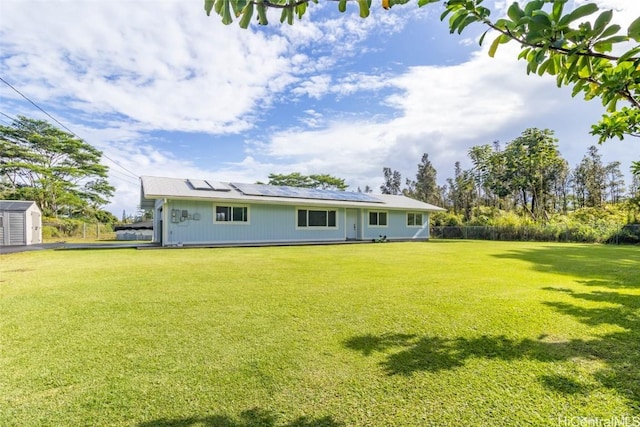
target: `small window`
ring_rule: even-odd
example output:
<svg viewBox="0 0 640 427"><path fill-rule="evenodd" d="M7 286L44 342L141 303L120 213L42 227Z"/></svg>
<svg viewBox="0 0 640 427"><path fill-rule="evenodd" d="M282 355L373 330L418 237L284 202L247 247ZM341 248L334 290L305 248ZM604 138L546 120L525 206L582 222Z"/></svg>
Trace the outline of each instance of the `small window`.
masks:
<svg viewBox="0 0 640 427"><path fill-rule="evenodd" d="M299 209L297 211L297 227L336 227L337 223L337 215L335 210L321 210Z"/></svg>
<svg viewBox="0 0 640 427"><path fill-rule="evenodd" d="M298 210L298 227L307 227L307 210Z"/></svg>
<svg viewBox="0 0 640 427"><path fill-rule="evenodd" d="M244 206L215 206L215 222L237 222L244 223L248 222L248 207Z"/></svg>
<svg viewBox="0 0 640 427"><path fill-rule="evenodd" d="M385 227L388 225L387 220L387 212L382 212L370 211L369 214L369 226L372 226Z"/></svg>
<svg viewBox="0 0 640 427"><path fill-rule="evenodd" d="M327 226L327 211L309 210L308 213L308 224L311 228L311 226Z"/></svg>
<svg viewBox="0 0 640 427"><path fill-rule="evenodd" d="M407 216L407 226L422 226L423 224L423 214L421 213L408 213Z"/></svg>

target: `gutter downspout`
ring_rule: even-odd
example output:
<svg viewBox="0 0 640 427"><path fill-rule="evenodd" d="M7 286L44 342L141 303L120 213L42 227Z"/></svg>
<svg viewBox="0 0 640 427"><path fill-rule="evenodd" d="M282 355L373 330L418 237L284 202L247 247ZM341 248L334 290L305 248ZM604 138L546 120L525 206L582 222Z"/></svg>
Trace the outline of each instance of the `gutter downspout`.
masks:
<svg viewBox="0 0 640 427"><path fill-rule="evenodd" d="M168 208L168 203L166 198L163 199L162 220L162 237L161 235L162 247L167 246L168 230L168 221L167 223L168 215L167 216Z"/></svg>

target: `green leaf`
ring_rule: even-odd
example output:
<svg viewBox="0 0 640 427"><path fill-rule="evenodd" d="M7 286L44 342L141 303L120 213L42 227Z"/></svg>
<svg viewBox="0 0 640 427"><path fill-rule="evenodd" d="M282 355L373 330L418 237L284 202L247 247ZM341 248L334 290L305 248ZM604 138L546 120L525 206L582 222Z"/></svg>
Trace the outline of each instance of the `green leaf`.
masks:
<svg viewBox="0 0 640 427"><path fill-rule="evenodd" d="M418 2L418 6L421 7L428 4L439 2L441 0L419 0Z"/></svg>
<svg viewBox="0 0 640 427"><path fill-rule="evenodd" d="M499 19L495 21L494 26L499 29L506 29L510 26L508 25L513 25L513 22L509 20L505 19Z"/></svg>
<svg viewBox="0 0 640 427"><path fill-rule="evenodd" d="M294 11L292 7L289 7L285 10L287 10L287 21L288 25L293 25L294 19Z"/></svg>
<svg viewBox="0 0 640 427"><path fill-rule="evenodd" d="M544 4L544 0L535 0L530 2L525 5L525 7L524 14L528 16L532 16L534 11L536 11L541 10Z"/></svg>
<svg viewBox="0 0 640 427"><path fill-rule="evenodd" d="M572 22L579 19L592 14L599 10L597 5L592 3L588 3L577 8L567 15L566 15L559 21L558 25L563 26L567 25Z"/></svg>
<svg viewBox="0 0 640 427"><path fill-rule="evenodd" d="M507 13L509 17L512 21L516 22L524 16L526 14L522 10L517 2L514 2L508 9Z"/></svg>
<svg viewBox="0 0 640 427"><path fill-rule="evenodd" d="M547 69L549 65L552 60L550 59L548 59L541 64L540 65L537 71L538 75L541 76L544 74Z"/></svg>
<svg viewBox="0 0 640 427"><path fill-rule="evenodd" d="M541 27L545 29L550 29L551 27L551 21L546 13L545 13L541 11L540 12L533 16L531 21L532 23Z"/></svg>
<svg viewBox="0 0 640 427"><path fill-rule="evenodd" d="M224 25L228 25L232 23L233 21L231 14L231 9L230 0L224 0L223 6L222 17L222 22Z"/></svg>
<svg viewBox="0 0 640 427"><path fill-rule="evenodd" d="M370 10L369 5L370 7L370 0L356 0L358 1L359 9L359 16L362 18L366 18L369 16Z"/></svg>
<svg viewBox="0 0 640 427"><path fill-rule="evenodd" d="M562 13L564 7L565 1L555 1L553 4L552 14L552 18L556 23L561 19Z"/></svg>
<svg viewBox="0 0 640 427"><path fill-rule="evenodd" d="M258 21L259 25L268 25L267 13L266 12L266 7L263 0L256 0L257 7Z"/></svg>
<svg viewBox="0 0 640 427"><path fill-rule="evenodd" d="M216 0L205 0L204 4L204 8L207 15L208 16L210 16L210 13L213 8L215 1Z"/></svg>
<svg viewBox="0 0 640 427"><path fill-rule="evenodd" d="M302 19L302 18L306 11L308 3L304 2L305 3L301 3L296 6L296 11L298 15L298 19Z"/></svg>
<svg viewBox="0 0 640 427"><path fill-rule="evenodd" d="M627 32L628 36L637 42L640 42L640 17L638 17L631 23L629 27Z"/></svg>
<svg viewBox="0 0 640 427"><path fill-rule="evenodd" d="M535 73L538 66L538 64L534 61L529 61L527 67L527 74Z"/></svg>
<svg viewBox="0 0 640 427"><path fill-rule="evenodd" d="M522 50L518 56L518 60L523 59L521 58L526 58L526 57L529 53L531 49L532 48L526 48Z"/></svg>
<svg viewBox="0 0 640 427"><path fill-rule="evenodd" d="M583 79L586 78L590 77L592 73L592 68L590 58L583 57L579 58L581 59L578 71L578 76Z"/></svg>
<svg viewBox="0 0 640 427"><path fill-rule="evenodd" d="M497 36L492 43L490 47L488 52L489 56L493 58L500 43L501 36Z"/></svg>
<svg viewBox="0 0 640 427"><path fill-rule="evenodd" d="M537 64L539 64L543 63L543 62L547 56L547 53L545 49L541 49L536 52L534 59Z"/></svg>
<svg viewBox="0 0 640 427"><path fill-rule="evenodd" d="M458 27L463 21L466 17L468 13L465 9L460 9L454 14L450 17L449 21L450 33L454 33L455 31Z"/></svg>
<svg viewBox="0 0 640 427"><path fill-rule="evenodd" d="M491 12L491 10L487 8L480 6L477 9L477 15L482 19L488 18L490 16Z"/></svg>
<svg viewBox="0 0 640 427"><path fill-rule="evenodd" d="M546 73L550 75L556 75L557 73L557 64L556 57L551 56L547 61L544 61L547 65L545 69Z"/></svg>
<svg viewBox="0 0 640 427"><path fill-rule="evenodd" d="M239 26L244 29L248 28L251 19L253 15L254 7L253 1L249 1L245 6L242 11L242 17L239 22Z"/></svg>
<svg viewBox="0 0 640 427"><path fill-rule="evenodd" d="M609 37L617 33L621 28L619 25L615 24L608 27L604 30L600 36L602 38Z"/></svg>
<svg viewBox="0 0 640 427"><path fill-rule="evenodd" d="M458 30L458 34L462 34L460 33L470 24L474 22L478 21L478 17L477 19L474 15L468 15L465 20L459 25Z"/></svg>
<svg viewBox="0 0 640 427"><path fill-rule="evenodd" d="M482 46L484 39L486 35L490 30L488 30L484 32L481 36L479 40L479 45Z"/></svg>
<svg viewBox="0 0 640 427"><path fill-rule="evenodd" d="M579 80L574 87L572 93L572 97L574 97L584 88L585 84L584 80Z"/></svg>
<svg viewBox="0 0 640 427"><path fill-rule="evenodd" d="M215 2L214 9L215 13L219 15L222 15L223 6L224 4L224 0L216 0Z"/></svg>
<svg viewBox="0 0 640 427"><path fill-rule="evenodd" d="M610 52L612 49L612 44L604 41L594 43L593 47L594 51L598 52L599 53L603 53Z"/></svg>
<svg viewBox="0 0 640 427"><path fill-rule="evenodd" d="M599 33L608 25L614 13L610 10L601 13L596 20L594 24L594 31L598 32Z"/></svg>
<svg viewBox="0 0 640 427"><path fill-rule="evenodd" d="M232 8L233 14L237 17L239 17L242 11L246 5L246 0L232 0L230 1Z"/></svg>
<svg viewBox="0 0 640 427"><path fill-rule="evenodd" d="M624 61L626 61L630 59L635 55L640 55L640 46L636 46L638 47L633 48L630 50L621 55L618 62L620 63Z"/></svg>
<svg viewBox="0 0 640 427"><path fill-rule="evenodd" d="M627 41L630 39L626 36L615 36L606 39L602 39L597 42L596 44L603 43L613 44Z"/></svg>

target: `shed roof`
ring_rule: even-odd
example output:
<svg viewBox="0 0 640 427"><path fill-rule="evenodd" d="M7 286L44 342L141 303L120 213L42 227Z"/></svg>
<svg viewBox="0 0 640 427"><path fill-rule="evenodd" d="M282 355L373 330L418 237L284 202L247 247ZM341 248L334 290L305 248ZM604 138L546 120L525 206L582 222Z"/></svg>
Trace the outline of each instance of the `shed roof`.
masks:
<svg viewBox="0 0 640 427"><path fill-rule="evenodd" d="M32 201L5 200L0 200L0 211L19 211L23 212L26 211L36 203Z"/></svg>
<svg viewBox="0 0 640 427"><path fill-rule="evenodd" d="M336 192L328 190L314 190L312 195L305 197L304 193L291 198L285 195L294 193L293 187L260 185L265 194L274 194L279 193L284 195L271 195L246 194L241 188L248 187L255 188L254 184L243 184L212 181L182 179L178 178L158 177L143 176L141 183L141 207L147 209L154 207L154 200L163 198L223 201L241 203L261 203L294 205L358 207L385 209L397 209L427 211L445 211L442 208L400 195L371 194L361 200L336 200ZM354 197L358 199L357 195L362 193L345 192L346 198ZM205 188L204 184L208 184L210 188Z"/></svg>

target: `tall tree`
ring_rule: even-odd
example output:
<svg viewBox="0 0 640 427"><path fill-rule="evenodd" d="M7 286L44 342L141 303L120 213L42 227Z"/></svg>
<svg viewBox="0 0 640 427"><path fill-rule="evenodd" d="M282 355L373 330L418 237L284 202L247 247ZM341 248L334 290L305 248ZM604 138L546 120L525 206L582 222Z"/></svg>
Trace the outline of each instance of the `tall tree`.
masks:
<svg viewBox="0 0 640 427"><path fill-rule="evenodd" d="M268 185L287 186L309 188L313 188L313 183L310 177L306 175L303 175L299 172L295 172L288 174L280 174L270 173L268 177L269 178Z"/></svg>
<svg viewBox="0 0 640 427"><path fill-rule="evenodd" d="M473 207L477 193L476 194L475 188L474 173L470 170L463 170L459 161L454 164L454 179L449 178L447 181L449 188L448 193L450 201L450 205L452 206L454 213L458 214L462 213L466 221L470 220L472 216Z"/></svg>
<svg viewBox="0 0 640 427"><path fill-rule="evenodd" d="M441 199L437 182L437 172L435 168L432 164L427 153L424 153L418 166L415 184L415 197L419 200L432 204L438 204Z"/></svg>
<svg viewBox="0 0 640 427"><path fill-rule="evenodd" d="M554 211L566 214L569 208L571 191L571 184L573 177L568 163L566 160L562 159L554 175L553 189L554 193L553 198L553 207Z"/></svg>
<svg viewBox="0 0 640 427"><path fill-rule="evenodd" d="M621 163L618 160L605 165L605 171L607 178L607 182L606 182L609 201L616 204L621 202L625 191L625 185L624 176L620 168Z"/></svg>
<svg viewBox="0 0 640 427"><path fill-rule="evenodd" d="M20 116L9 126L0 126L0 175L4 183L3 197L35 200L45 216L57 216L61 214L84 215L89 211L94 213L99 211L99 207L105 205L115 189L107 181L108 167L101 164L102 152L72 134L63 131L44 121Z"/></svg>
<svg viewBox="0 0 640 427"><path fill-rule="evenodd" d="M468 150L468 154L473 164L473 168L472 171L478 194L478 202L490 205L492 204L492 195L489 187L490 177L492 170L492 164L491 159L494 154L491 146L487 144L479 146L475 146Z"/></svg>
<svg viewBox="0 0 640 427"><path fill-rule="evenodd" d="M386 194L397 195L401 194L401 175L399 171L395 170L392 171L391 168L385 167L383 168L384 182L380 189L382 194Z"/></svg>
<svg viewBox="0 0 640 427"><path fill-rule="evenodd" d="M553 131L547 129L543 130L531 128L524 131L521 136L509 143L505 149L507 172L506 176L512 190L517 191L522 201L522 205L534 219L541 219L547 215L552 194L553 184L558 173L562 170L563 162L557 147L557 140L553 136Z"/></svg>
<svg viewBox="0 0 640 427"><path fill-rule="evenodd" d="M357 192L364 193L371 193L373 192L372 188L368 185L365 185L364 191L361 187L358 186L357 188Z"/></svg>
<svg viewBox="0 0 640 427"><path fill-rule="evenodd" d="M579 207L601 207L605 201L607 184L607 172L600 155L596 146L591 146L579 165L575 167L574 176L574 180L576 191L576 196Z"/></svg>
<svg viewBox="0 0 640 427"><path fill-rule="evenodd" d="M303 175L299 172L294 172L289 174L279 174L271 173L268 177L269 179L268 184L270 185L287 186L309 188L313 188L337 190L344 191L348 186L343 178L339 178L328 174L321 174Z"/></svg>
<svg viewBox="0 0 640 427"><path fill-rule="evenodd" d="M313 184L313 188L327 189L332 190L338 190L342 191L346 190L348 186L343 178L339 178L328 174L313 174L309 176Z"/></svg>

